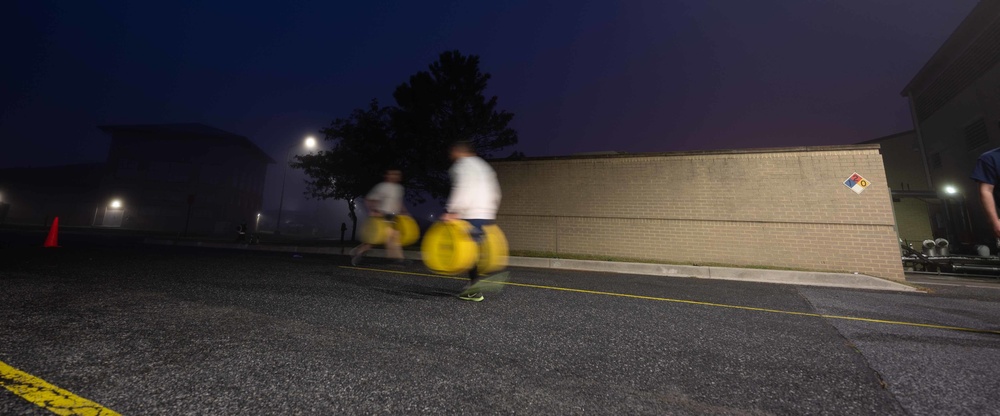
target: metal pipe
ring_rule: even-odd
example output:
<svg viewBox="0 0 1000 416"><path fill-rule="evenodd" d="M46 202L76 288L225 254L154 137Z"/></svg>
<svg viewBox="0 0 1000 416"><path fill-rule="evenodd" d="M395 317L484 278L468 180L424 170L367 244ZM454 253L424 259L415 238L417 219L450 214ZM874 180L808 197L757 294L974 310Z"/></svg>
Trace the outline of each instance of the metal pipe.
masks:
<svg viewBox="0 0 1000 416"><path fill-rule="evenodd" d="M952 265L952 270L956 272L979 272L984 273L988 272L988 274L1000 275L1000 267L983 266L967 265Z"/></svg>
<svg viewBox="0 0 1000 416"><path fill-rule="evenodd" d="M917 140L925 175L926 182L928 189L934 189L929 169L928 161L920 126L915 104L915 99L912 90L908 92L908 98L912 121Z"/></svg>

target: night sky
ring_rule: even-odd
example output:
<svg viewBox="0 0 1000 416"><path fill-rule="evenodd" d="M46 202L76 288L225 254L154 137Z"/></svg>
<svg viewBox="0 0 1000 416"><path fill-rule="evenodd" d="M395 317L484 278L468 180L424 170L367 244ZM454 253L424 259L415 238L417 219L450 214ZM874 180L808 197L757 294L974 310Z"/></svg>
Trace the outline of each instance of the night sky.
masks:
<svg viewBox="0 0 1000 416"><path fill-rule="evenodd" d="M394 88L434 61L441 52L454 49L481 56L481 70L493 74L488 93L499 96L499 107L516 114L512 125L521 134L518 149L533 157L608 150L639 152L815 145L855 143L912 128L907 102L898 94L979 0L737 0L519 1L479 2L403 1L317 2L313 5L264 4L251 2L88 2L16 1L5 5L0 21L4 44L0 83L0 167L53 165L104 160L110 140L96 125L201 122L248 137L280 162L290 146L374 98L390 106ZM269 195L280 187L281 165L271 165L267 187ZM289 175L289 190L294 197L301 193L301 176ZM277 205L277 198L265 197L265 206Z"/></svg>

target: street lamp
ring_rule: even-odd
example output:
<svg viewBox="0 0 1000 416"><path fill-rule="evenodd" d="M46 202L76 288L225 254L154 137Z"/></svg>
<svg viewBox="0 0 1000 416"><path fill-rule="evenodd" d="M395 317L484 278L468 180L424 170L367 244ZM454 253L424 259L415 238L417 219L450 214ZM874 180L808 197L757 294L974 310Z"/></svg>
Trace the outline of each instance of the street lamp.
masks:
<svg viewBox="0 0 1000 416"><path fill-rule="evenodd" d="M102 226L120 227L124 218L124 213L125 209L121 200L116 198L112 200L106 205L102 222ZM95 208L94 220L93 218L92 226L97 226L96 221L99 210L99 206ZM109 211L113 214L109 218Z"/></svg>
<svg viewBox="0 0 1000 416"><path fill-rule="evenodd" d="M292 150L298 147L300 145L294 145L290 147L289 146L284 163L284 169L282 181L281 199L279 201L279 207L274 235L280 234L281 219L283 207L285 184L287 175L287 171ZM316 146L316 141L311 135L304 140L304 146L310 149Z"/></svg>
<svg viewBox="0 0 1000 416"><path fill-rule="evenodd" d="M261 213L257 213L256 216L256 220L254 232L257 233L259 232L259 222L261 217Z"/></svg>
<svg viewBox="0 0 1000 416"><path fill-rule="evenodd" d="M956 187L951 185L948 185L944 187L944 192L949 195L954 195L958 193L958 191Z"/></svg>

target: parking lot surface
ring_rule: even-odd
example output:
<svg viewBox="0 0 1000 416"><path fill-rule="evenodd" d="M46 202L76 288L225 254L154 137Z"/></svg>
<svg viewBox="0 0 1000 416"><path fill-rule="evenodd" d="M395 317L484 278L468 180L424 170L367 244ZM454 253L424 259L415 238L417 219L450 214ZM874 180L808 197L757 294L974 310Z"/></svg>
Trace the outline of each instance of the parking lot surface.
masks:
<svg viewBox="0 0 1000 416"><path fill-rule="evenodd" d="M464 281L432 275L419 264L394 267L376 260L351 268L346 257L136 245L99 244L51 249L8 244L0 252L0 361L122 414L468 414L999 414L1000 289L942 285L928 293L903 293L556 270L512 269L510 285L477 304L452 297ZM46 410L11 392L0 390L0 414L50 414Z"/></svg>

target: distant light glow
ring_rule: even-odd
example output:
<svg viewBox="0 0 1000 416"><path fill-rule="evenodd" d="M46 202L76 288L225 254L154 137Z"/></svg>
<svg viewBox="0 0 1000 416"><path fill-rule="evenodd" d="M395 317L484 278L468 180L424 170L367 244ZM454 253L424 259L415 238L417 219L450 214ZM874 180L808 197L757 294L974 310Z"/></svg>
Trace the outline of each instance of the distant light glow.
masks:
<svg viewBox="0 0 1000 416"><path fill-rule="evenodd" d="M112 201L110 205L111 207L117 209L117 208L121 208L122 204L120 200L116 199Z"/></svg>
<svg viewBox="0 0 1000 416"><path fill-rule="evenodd" d="M312 148L316 146L316 140L311 136L310 136L305 139L305 146L308 148Z"/></svg>
<svg viewBox="0 0 1000 416"><path fill-rule="evenodd" d="M953 195L958 193L958 192L957 188L951 185L948 185L944 187L944 191L946 194Z"/></svg>

